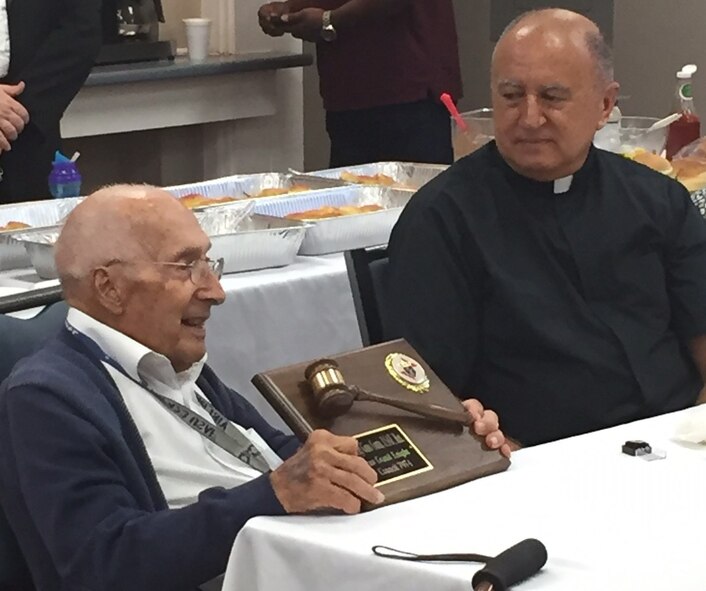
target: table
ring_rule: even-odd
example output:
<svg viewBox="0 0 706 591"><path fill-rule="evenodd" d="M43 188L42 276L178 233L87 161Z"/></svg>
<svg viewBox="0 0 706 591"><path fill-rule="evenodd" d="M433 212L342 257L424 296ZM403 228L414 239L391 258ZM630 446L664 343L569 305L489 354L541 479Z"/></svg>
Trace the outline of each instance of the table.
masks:
<svg viewBox="0 0 706 591"><path fill-rule="evenodd" d="M287 267L242 273L222 276L222 285L228 297L223 305L214 307L207 328L208 362L223 381L247 398L270 423L286 431L291 432L249 381L258 372L354 349L362 346L343 254L316 257L297 257L295 263ZM24 269L0 273L0 289L14 287L23 288L42 287L55 282L39 282L32 269Z"/></svg>
<svg viewBox="0 0 706 591"><path fill-rule="evenodd" d="M684 446L669 440L679 422L695 408L520 451L513 455L513 464L507 472L471 482L443 492L355 516L314 516L262 517L250 520L237 537L229 561L223 589L257 591L362 591L469 591L471 577L480 565L411 563L375 557L370 550L375 543L418 553L471 552L494 555L526 537L536 537L546 544L550 559L542 572L516 588L523 590L584 590L647 591L669 589L696 591L706 590L706 446ZM669 453L665 460L649 462L620 453L621 444L627 439L643 439Z"/></svg>

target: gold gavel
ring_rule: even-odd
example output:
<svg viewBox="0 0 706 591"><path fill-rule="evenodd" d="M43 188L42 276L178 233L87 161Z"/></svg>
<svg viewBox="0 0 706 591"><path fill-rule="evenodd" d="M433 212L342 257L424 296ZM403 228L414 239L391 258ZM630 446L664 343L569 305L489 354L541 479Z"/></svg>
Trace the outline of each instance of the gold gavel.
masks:
<svg viewBox="0 0 706 591"><path fill-rule="evenodd" d="M329 359L321 359L310 364L305 371L305 377L312 390L316 407L320 415L331 418L343 415L350 409L356 400L375 402L411 412L423 417L468 425L469 417L465 411L451 409L435 404L428 404L412 401L400 400L368 391L354 385L347 385L336 361Z"/></svg>

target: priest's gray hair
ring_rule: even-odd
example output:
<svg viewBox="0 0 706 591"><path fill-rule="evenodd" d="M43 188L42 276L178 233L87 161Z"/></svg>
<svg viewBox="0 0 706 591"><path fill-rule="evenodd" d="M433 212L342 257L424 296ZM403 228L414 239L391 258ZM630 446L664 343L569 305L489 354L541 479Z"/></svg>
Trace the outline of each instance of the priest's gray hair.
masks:
<svg viewBox="0 0 706 591"><path fill-rule="evenodd" d="M614 66L613 53L611 48L605 40L600 30L592 32L587 32L585 36L586 45L596 64L599 80L605 83L610 83L614 81Z"/></svg>

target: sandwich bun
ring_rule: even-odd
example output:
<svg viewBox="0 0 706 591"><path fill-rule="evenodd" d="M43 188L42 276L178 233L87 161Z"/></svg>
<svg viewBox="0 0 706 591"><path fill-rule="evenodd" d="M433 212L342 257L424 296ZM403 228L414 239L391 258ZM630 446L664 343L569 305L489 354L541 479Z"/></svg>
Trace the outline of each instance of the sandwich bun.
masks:
<svg viewBox="0 0 706 591"><path fill-rule="evenodd" d="M634 161L649 167L656 171L673 178L675 177L675 172L671 163L667 159L646 150L635 150L633 153L624 155Z"/></svg>

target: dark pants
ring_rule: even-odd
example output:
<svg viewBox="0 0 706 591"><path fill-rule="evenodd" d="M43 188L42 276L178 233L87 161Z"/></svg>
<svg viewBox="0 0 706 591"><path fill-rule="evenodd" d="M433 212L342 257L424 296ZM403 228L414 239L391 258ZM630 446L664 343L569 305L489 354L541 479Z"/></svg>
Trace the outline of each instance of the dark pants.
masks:
<svg viewBox="0 0 706 591"><path fill-rule="evenodd" d="M0 204L50 198L48 187L48 176L50 172L54 151L59 148L59 142L58 129L55 137L47 138L34 126L30 123L12 144L12 151L0 153L0 168L3 172L0 184Z"/></svg>
<svg viewBox="0 0 706 591"><path fill-rule="evenodd" d="M448 112L442 105L430 99L420 101L352 111L326 112L326 128L331 141L330 166L333 168L380 161L401 161L450 164L453 160L450 119Z"/></svg>

